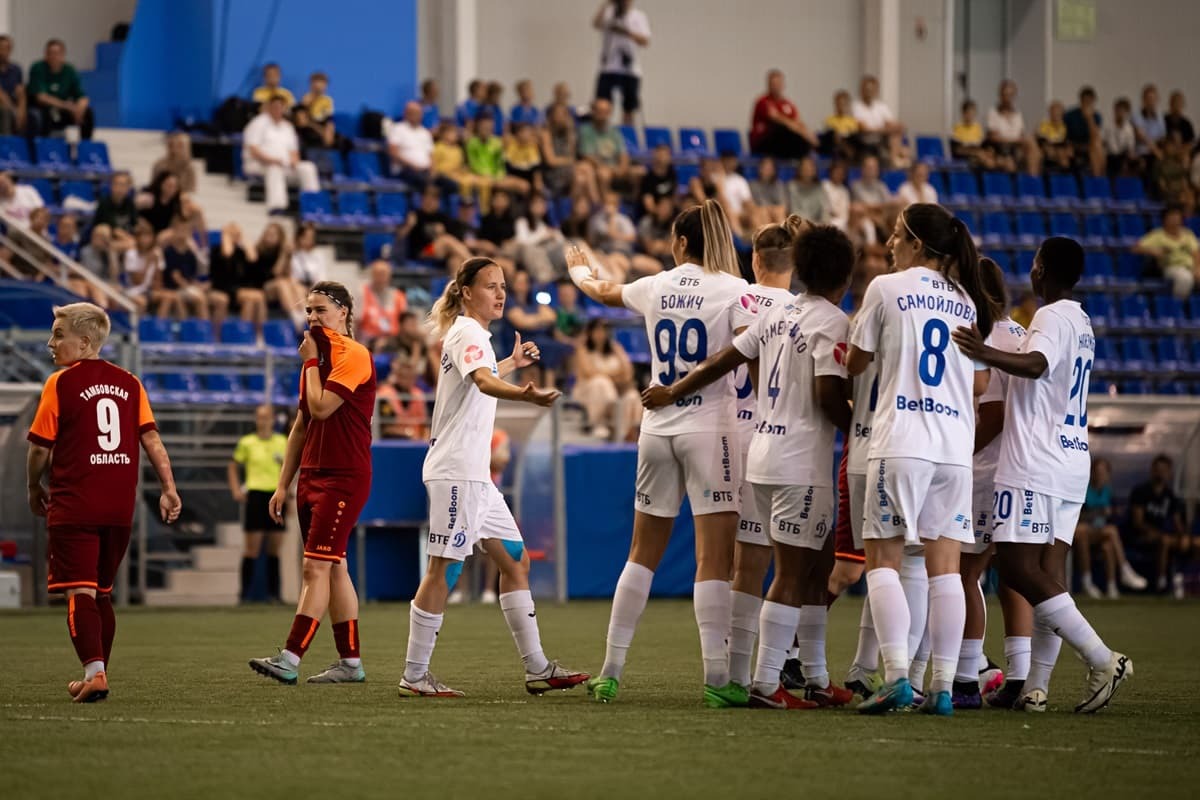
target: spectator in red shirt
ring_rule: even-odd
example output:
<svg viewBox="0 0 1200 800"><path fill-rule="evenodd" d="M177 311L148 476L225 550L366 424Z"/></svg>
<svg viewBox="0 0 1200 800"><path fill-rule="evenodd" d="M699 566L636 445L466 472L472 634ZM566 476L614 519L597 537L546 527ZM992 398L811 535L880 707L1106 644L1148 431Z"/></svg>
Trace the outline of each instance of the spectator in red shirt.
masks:
<svg viewBox="0 0 1200 800"><path fill-rule="evenodd" d="M779 69L773 69L767 73L767 92L756 100L753 111L751 131L749 136L751 153L761 156L772 156L785 159L802 159L819 144L817 138L802 121L794 104L783 95L784 85L784 75Z"/></svg>
<svg viewBox="0 0 1200 800"><path fill-rule="evenodd" d="M395 438L413 440L423 440L428 438L428 416L425 393L416 383L416 370L414 362L408 357L398 356L392 360L388 380L380 386L377 392L382 435L386 438Z"/></svg>
<svg viewBox="0 0 1200 800"><path fill-rule="evenodd" d="M407 309L407 300L405 292L391 285L392 275L391 264L379 258L368 267L369 281L362 286L363 311L357 327L359 340L376 352L400 333L400 317Z"/></svg>

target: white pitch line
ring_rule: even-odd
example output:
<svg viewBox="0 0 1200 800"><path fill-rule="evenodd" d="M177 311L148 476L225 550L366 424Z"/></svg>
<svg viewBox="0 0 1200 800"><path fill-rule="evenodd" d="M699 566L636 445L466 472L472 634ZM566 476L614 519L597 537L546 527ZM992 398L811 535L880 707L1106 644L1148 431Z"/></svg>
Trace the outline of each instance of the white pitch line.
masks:
<svg viewBox="0 0 1200 800"><path fill-rule="evenodd" d="M888 745L926 745L941 748L977 748L979 744L959 741L918 739L873 738L872 743ZM987 747L1015 750L1073 753L1079 752L1079 747L1044 744L1018 744L998 742L989 742ZM1182 754L1171 751L1159 749L1124 748L1106 747L1104 748L1084 748L1090 752L1121 755L1144 755L1166 757L1173 757Z"/></svg>

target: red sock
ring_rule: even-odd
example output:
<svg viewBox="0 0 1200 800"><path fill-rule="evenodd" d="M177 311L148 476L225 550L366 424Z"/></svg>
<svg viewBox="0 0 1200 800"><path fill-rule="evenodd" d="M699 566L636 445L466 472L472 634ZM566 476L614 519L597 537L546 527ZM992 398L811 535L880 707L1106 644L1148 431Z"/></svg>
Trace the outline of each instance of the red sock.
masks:
<svg viewBox="0 0 1200 800"><path fill-rule="evenodd" d="M110 593L101 593L95 598L100 618L102 647L106 669L111 662L112 647L115 635L116 622L114 608Z"/></svg>
<svg viewBox="0 0 1200 800"><path fill-rule="evenodd" d="M319 620L307 616L296 614L285 647L298 657L303 657L311 642L319 626Z"/></svg>
<svg viewBox="0 0 1200 800"><path fill-rule="evenodd" d="M95 598L82 592L68 597L68 627L72 642L82 665L104 660L104 655L101 634L101 621Z"/></svg>
<svg viewBox="0 0 1200 800"><path fill-rule="evenodd" d="M340 658L360 658L360 649L358 623L357 618L343 622L333 624L333 630L336 647Z"/></svg>

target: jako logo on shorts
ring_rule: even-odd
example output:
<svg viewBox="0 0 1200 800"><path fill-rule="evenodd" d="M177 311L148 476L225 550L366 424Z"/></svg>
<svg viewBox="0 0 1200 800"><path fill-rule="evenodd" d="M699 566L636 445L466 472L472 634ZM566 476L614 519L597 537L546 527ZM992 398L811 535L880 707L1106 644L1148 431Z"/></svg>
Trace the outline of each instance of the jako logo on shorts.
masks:
<svg viewBox="0 0 1200 800"><path fill-rule="evenodd" d="M449 521L448 528L453 529L456 525L458 510L458 486L452 486L450 492L450 502L448 508L448 513Z"/></svg>

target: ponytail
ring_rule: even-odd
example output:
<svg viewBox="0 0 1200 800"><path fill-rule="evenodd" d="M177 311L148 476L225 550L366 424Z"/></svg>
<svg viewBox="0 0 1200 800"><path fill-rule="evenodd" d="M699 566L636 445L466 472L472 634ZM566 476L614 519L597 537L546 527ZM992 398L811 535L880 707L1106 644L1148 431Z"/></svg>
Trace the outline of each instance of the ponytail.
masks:
<svg viewBox="0 0 1200 800"><path fill-rule="evenodd" d="M972 235L964 223L937 204L916 203L910 205L901 212L900 221L910 237L922 243L924 256L936 266L948 283L960 287L972 300L976 306L978 327L984 338L988 336L995 320L994 305L983 287L980 275L979 257Z"/></svg>
<svg viewBox="0 0 1200 800"><path fill-rule="evenodd" d="M463 311L463 288L471 286L479 272L485 267L497 265L492 259L481 257L473 257L463 262L455 278L448 283L439 299L435 302L426 319L426 325L438 339L443 337Z"/></svg>
<svg viewBox="0 0 1200 800"><path fill-rule="evenodd" d="M799 215L791 214L781 223L769 223L758 228L753 237L753 248L759 259L759 263L763 269L773 273L784 273L793 269L793 248L800 235L813 224Z"/></svg>
<svg viewBox="0 0 1200 800"><path fill-rule="evenodd" d="M685 237L687 241L685 252L689 259L698 264L707 272L715 273L723 272L736 276L741 275L737 254L734 248L732 231L724 211L717 201L708 198L702 205L689 207L677 217L674 224L674 235Z"/></svg>
<svg viewBox="0 0 1200 800"><path fill-rule="evenodd" d="M1006 316L1009 303L1009 298L1003 272L1000 267L993 259L982 256L979 260L979 270L982 287L989 301L989 309L994 323Z"/></svg>

